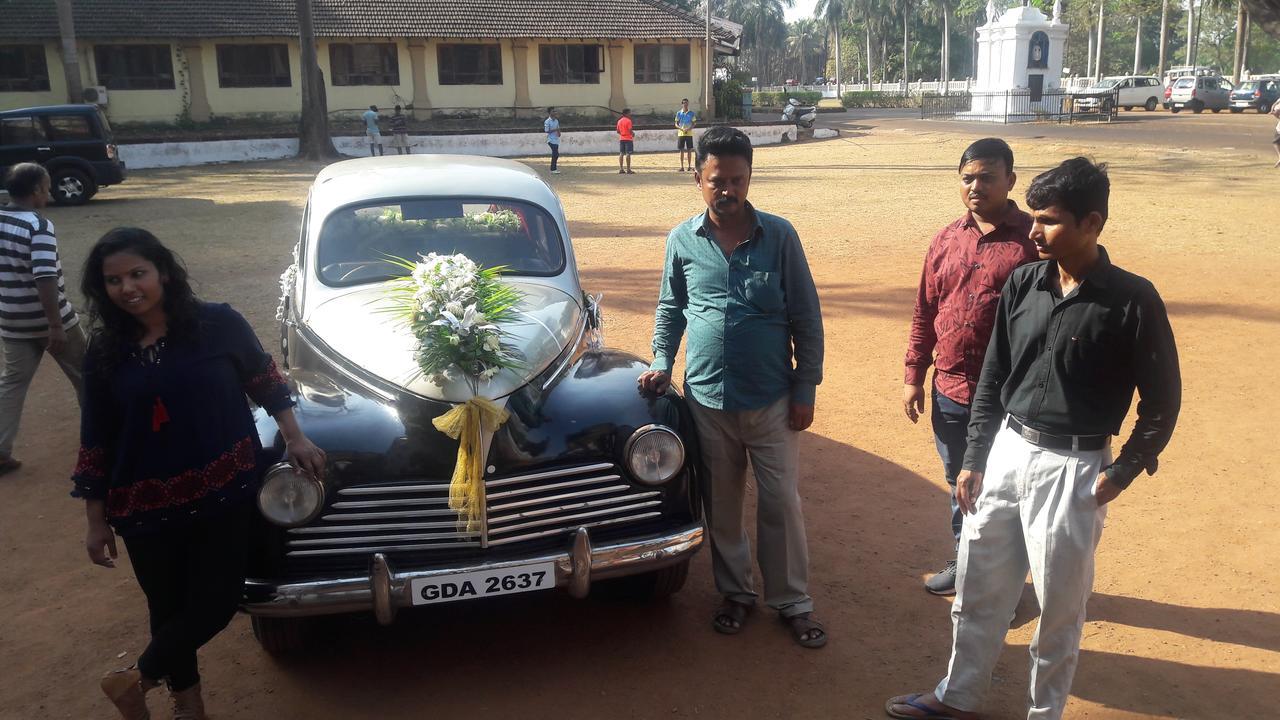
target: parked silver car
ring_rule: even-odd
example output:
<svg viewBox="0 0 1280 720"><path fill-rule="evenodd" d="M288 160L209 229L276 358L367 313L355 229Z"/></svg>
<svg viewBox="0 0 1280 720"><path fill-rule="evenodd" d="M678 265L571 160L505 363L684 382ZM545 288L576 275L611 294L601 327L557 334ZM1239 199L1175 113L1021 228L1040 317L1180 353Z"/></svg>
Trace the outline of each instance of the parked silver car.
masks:
<svg viewBox="0 0 1280 720"><path fill-rule="evenodd" d="M1177 79L1172 86L1170 97L1170 110L1175 113L1186 107L1199 114L1207 108L1216 113L1230 106L1230 95L1234 87L1230 81L1214 76L1192 77L1188 76Z"/></svg>

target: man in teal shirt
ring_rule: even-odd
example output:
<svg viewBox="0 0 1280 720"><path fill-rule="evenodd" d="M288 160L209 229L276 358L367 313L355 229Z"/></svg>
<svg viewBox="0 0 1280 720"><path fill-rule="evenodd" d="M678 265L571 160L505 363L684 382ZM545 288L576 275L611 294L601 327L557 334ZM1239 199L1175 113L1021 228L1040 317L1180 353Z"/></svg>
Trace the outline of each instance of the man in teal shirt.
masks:
<svg viewBox="0 0 1280 720"><path fill-rule="evenodd" d="M638 379L644 392L666 393L681 338L688 331L684 391L696 425L709 482L705 489L716 584L724 599L713 618L713 629L726 634L739 633L756 597L750 546L743 519L747 461L750 457L758 491L757 539L765 602L780 613L801 645L820 648L828 640L822 625L812 618L813 603L808 594L807 543L799 493L799 433L812 424L816 387L822 380L823 330L818 296L800 241L789 221L757 210L747 202L753 149L747 136L735 128L715 127L699 140L694 178L708 209L676 227L668 236L653 342L654 362Z"/></svg>

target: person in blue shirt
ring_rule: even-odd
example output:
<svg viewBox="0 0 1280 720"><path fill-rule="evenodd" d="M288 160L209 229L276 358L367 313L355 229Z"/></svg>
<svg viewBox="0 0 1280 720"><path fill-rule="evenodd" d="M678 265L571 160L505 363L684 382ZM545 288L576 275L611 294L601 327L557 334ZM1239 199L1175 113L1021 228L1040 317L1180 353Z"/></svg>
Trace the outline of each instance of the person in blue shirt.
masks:
<svg viewBox="0 0 1280 720"><path fill-rule="evenodd" d="M558 161L561 137L560 123L558 119L558 111L553 107L548 107L547 112L547 117L544 121L544 131L547 137L547 142L551 151L550 173L555 174L560 174L558 167Z"/></svg>
<svg viewBox="0 0 1280 720"><path fill-rule="evenodd" d="M807 542L799 492L799 434L813 423L816 386L821 382L824 340L819 298L799 238L788 220L757 210L746 200L752 173L752 147L748 136L733 127L715 127L699 140L694 177L707 209L673 229L668 236L653 337L654 361L638 379L642 393L665 394L682 337L688 335L684 390L696 427L709 482L704 484L715 584L724 599L713 615L712 629L725 634L739 633L757 596L752 573L751 550L743 520L747 462L749 457L758 490L757 540L765 603L778 612L802 647L817 648L828 642L824 627L812 617L813 602L809 595Z"/></svg>
<svg viewBox="0 0 1280 720"><path fill-rule="evenodd" d="M379 115L377 105L371 105L368 110L361 114L366 126L366 135L370 145L370 152L371 156L385 154L382 143L380 131L378 124Z"/></svg>
<svg viewBox="0 0 1280 720"><path fill-rule="evenodd" d="M681 102L681 108L675 113L674 122L677 132L677 147L680 157L681 166L679 172L686 172L686 164L689 172L694 170L694 158L693 131L697 118L696 114L690 109L688 99L684 98Z"/></svg>

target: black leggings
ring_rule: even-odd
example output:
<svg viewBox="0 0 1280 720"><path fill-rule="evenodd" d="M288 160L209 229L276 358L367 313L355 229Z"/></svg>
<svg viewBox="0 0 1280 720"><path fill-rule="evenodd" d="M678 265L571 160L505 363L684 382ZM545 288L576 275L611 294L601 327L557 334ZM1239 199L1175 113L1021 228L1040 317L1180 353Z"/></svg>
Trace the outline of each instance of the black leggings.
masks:
<svg viewBox="0 0 1280 720"><path fill-rule="evenodd" d="M237 507L215 517L197 520L184 527L124 539L136 577L147 599L150 617L151 641L138 660L138 668L145 677L154 680L167 679L171 689L177 691L189 688L199 681L196 651L224 628L235 614L243 593L253 502L243 502Z"/></svg>
<svg viewBox="0 0 1280 720"><path fill-rule="evenodd" d="M551 161L550 170L556 170L558 161L559 151L559 145L555 143L548 143L551 150Z"/></svg>

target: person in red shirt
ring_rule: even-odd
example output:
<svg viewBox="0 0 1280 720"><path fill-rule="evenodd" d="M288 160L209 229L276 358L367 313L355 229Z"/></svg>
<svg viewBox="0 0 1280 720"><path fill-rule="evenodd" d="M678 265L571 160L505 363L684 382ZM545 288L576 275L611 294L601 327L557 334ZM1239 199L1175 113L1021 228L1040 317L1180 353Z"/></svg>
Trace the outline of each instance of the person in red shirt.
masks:
<svg viewBox="0 0 1280 720"><path fill-rule="evenodd" d="M625 107L622 111L622 117L618 120L616 128L619 136L619 174L634 174L631 168L631 157L634 150L634 141L633 122L630 115L631 110Z"/></svg>
<svg viewBox="0 0 1280 720"><path fill-rule="evenodd" d="M905 360L904 413L915 424L924 410L924 381L930 364L935 365L931 417L936 445L951 492L951 531L958 544L963 517L955 497L956 481L966 449L969 410L994 324L998 300L1006 280L1016 267L1038 259L1034 244L1029 238L1032 221L1008 196L1016 181L1011 147L999 138L984 138L968 146L959 163L960 196L968 212L938 232L927 251L919 286ZM925 581L926 590L937 595L955 594L956 563L953 558L942 570Z"/></svg>

